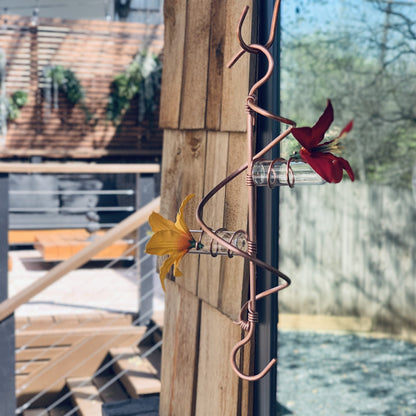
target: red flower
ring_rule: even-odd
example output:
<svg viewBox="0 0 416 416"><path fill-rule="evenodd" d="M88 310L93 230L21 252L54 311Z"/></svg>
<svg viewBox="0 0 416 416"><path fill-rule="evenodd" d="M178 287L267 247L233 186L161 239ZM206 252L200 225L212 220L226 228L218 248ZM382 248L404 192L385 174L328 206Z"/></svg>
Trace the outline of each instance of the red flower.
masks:
<svg viewBox="0 0 416 416"><path fill-rule="evenodd" d="M326 181L330 183L339 183L342 179L344 169L352 181L354 181L354 174L348 161L340 157L334 155L333 153L340 153L341 148L338 142L353 128L353 121L350 121L343 129L338 137L328 142L321 143L327 130L333 121L333 108L330 100L328 100L327 107L322 115L313 127L307 127L293 128L291 132L302 146L299 152L300 158L307 163Z"/></svg>

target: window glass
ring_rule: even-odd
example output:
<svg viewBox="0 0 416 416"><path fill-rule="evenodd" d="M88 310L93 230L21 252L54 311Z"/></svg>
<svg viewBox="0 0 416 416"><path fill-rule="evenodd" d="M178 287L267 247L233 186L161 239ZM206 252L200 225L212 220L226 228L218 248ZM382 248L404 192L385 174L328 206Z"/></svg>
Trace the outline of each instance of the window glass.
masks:
<svg viewBox="0 0 416 416"><path fill-rule="evenodd" d="M318 329L332 329L340 322L338 329L351 329L356 332L372 333L377 332L407 340L416 334L416 170L416 2L408 0L283 0L281 12L282 39L281 58L281 115L296 121L298 126L312 126L323 113L330 98L334 109L334 120L326 134L326 141L335 138L349 121L353 119L354 127L342 141L342 157L349 161L355 174L354 183L345 174L341 183L310 186L281 187L280 196L280 230L279 268L292 278L293 285L279 295L280 325L307 316ZM301 146L291 138L281 145L282 156L287 158ZM379 407L377 414L406 414L393 409L382 413ZM311 342L310 348L320 348Z"/></svg>

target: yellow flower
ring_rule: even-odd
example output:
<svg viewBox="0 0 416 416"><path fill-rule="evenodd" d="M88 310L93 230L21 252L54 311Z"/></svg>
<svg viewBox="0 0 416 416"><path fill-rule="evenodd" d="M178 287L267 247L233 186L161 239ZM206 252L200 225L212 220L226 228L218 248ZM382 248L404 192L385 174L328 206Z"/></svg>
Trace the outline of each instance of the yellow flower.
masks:
<svg viewBox="0 0 416 416"><path fill-rule="evenodd" d="M182 203L176 218L175 223L154 212L149 216L149 223L154 233L145 248L146 253L161 256L170 255L164 262L160 269L160 279L164 291L165 289L164 280L171 266L174 265L174 277L182 276L182 272L179 270L178 265L181 259L190 249L195 247L196 243L183 218L183 211L186 203L196 195L192 194L186 197Z"/></svg>

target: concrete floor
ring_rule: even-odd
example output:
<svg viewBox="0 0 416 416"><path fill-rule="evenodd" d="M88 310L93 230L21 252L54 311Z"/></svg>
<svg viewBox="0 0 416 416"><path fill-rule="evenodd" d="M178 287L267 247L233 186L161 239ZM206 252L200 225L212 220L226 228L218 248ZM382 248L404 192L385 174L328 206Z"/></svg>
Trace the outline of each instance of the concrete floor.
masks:
<svg viewBox="0 0 416 416"><path fill-rule="evenodd" d="M24 316L89 313L97 311L138 312L138 271L130 265L122 267L116 265L110 268L105 268L105 262L92 262L85 266L72 272L55 283L21 307L16 312L16 316ZM13 250L8 253L12 259L12 269L9 273L9 298L44 275L58 263L44 262L37 250ZM155 291L154 302L154 309L159 311L164 309L164 296L157 273L153 278Z"/></svg>

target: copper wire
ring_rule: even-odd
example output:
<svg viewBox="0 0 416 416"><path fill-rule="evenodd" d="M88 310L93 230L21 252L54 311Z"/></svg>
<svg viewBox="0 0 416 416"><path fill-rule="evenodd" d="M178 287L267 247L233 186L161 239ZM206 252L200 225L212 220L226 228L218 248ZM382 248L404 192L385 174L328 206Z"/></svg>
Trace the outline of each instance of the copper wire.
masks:
<svg viewBox="0 0 416 416"><path fill-rule="evenodd" d="M293 159L292 157L287 161L286 168L286 174L288 186L291 188L293 188L295 184L295 176L291 167L290 164ZM292 180L291 182L290 178L291 176Z"/></svg>
<svg viewBox="0 0 416 416"><path fill-rule="evenodd" d="M262 53L266 56L269 65L266 74L252 86L246 100L247 122L247 162L224 179L209 191L199 204L196 211L196 218L202 229L211 239L224 247L231 253L240 255L249 262L249 299L241 309L238 324L247 334L233 348L231 352L231 364L233 369L240 378L250 381L258 380L267 374L276 362L273 358L262 371L254 375L247 375L241 372L236 363L236 357L239 350L249 342L253 341L255 325L260 320L256 308L256 301L267 296L274 294L290 285L291 281L287 275L256 257L255 226L255 204L256 192L252 175L253 164L288 135L295 124L292 120L273 114L257 105L256 98L258 88L269 80L274 68L274 61L269 49L274 39L280 0L276 0L271 27L269 39L264 46L256 44L246 44L242 37L242 26L249 7L244 8L238 24L237 34L242 50L237 53L228 66L234 65L245 52L254 53ZM218 229L215 233L203 220L203 211L207 202L222 188L247 169L246 182L249 194L248 203L248 224L247 243L247 252L244 251L232 244L233 238L227 241L218 235ZM290 126L284 132L274 139L258 153L254 155L253 130L256 114L269 118ZM283 282L276 286L257 294L256 289L256 267L260 267L279 277ZM247 319L242 318L246 313ZM291 171L289 166L287 171ZM289 177L287 172L288 182Z"/></svg>

